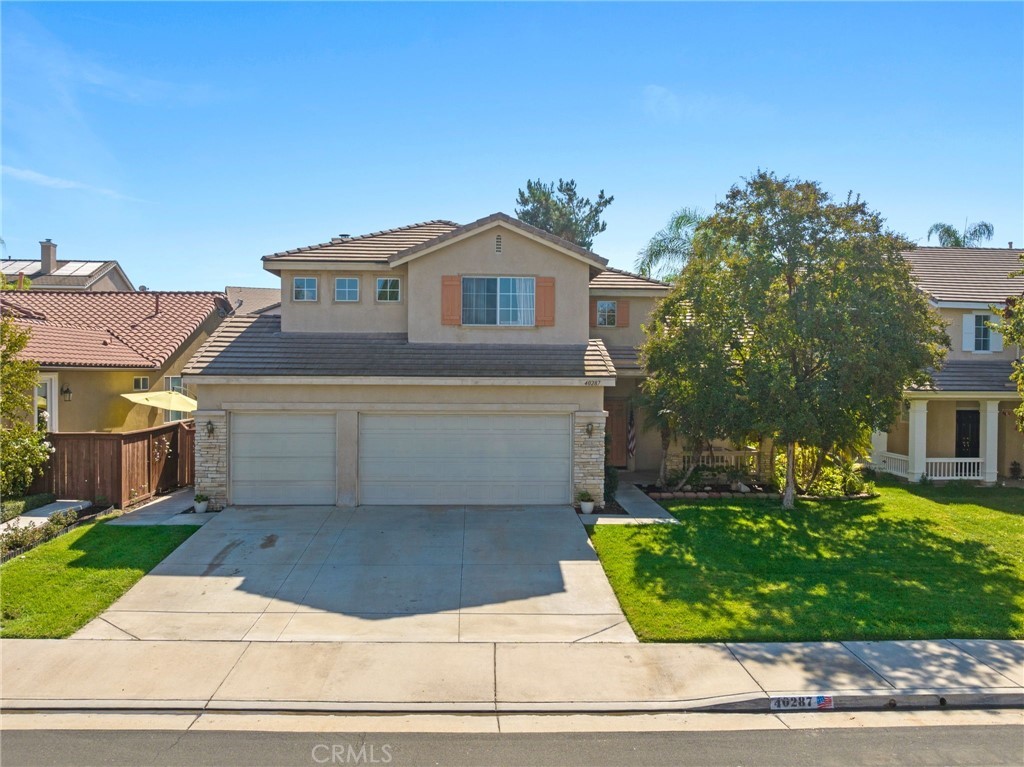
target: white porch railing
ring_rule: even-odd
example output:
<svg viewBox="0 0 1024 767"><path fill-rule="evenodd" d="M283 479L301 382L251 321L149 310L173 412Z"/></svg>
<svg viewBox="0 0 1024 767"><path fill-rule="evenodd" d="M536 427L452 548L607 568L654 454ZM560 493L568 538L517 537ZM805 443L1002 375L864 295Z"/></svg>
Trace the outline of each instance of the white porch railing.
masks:
<svg viewBox="0 0 1024 767"><path fill-rule="evenodd" d="M932 479L959 479L980 480L982 476L982 460L978 458L926 458L926 475Z"/></svg>
<svg viewBox="0 0 1024 767"><path fill-rule="evenodd" d="M880 468L883 472L906 478L908 477L909 471L909 456L886 452L881 453Z"/></svg>
<svg viewBox="0 0 1024 767"><path fill-rule="evenodd" d="M983 479L981 458L925 458L925 474L929 479L940 480L979 480ZM883 452L880 456L878 467L883 472L909 479L915 480L920 478L909 476L910 469L909 456L887 452Z"/></svg>
<svg viewBox="0 0 1024 767"><path fill-rule="evenodd" d="M698 460L698 465L713 469L726 470L734 468L748 474L756 474L758 454L757 450L721 450L717 449L710 453L703 453ZM682 459L682 470L688 470L692 462L692 455L686 454Z"/></svg>

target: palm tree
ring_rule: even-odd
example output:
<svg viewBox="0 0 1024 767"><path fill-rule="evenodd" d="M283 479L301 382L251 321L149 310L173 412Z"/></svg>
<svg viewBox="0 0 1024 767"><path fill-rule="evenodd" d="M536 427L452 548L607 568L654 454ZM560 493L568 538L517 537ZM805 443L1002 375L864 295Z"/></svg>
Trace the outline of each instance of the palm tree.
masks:
<svg viewBox="0 0 1024 767"><path fill-rule="evenodd" d="M664 279L670 279L679 272L689 259L692 253L694 235L697 227L705 218L704 214L697 209L684 207L673 214L667 226L656 234L640 252L635 264L636 270L643 276L659 275Z"/></svg>
<svg viewBox="0 0 1024 767"><path fill-rule="evenodd" d="M928 230L927 237L929 242L933 233L937 235L940 246L950 248L970 248L979 247L981 242L991 240L994 235L994 228L992 224L984 221L974 223L969 225L965 222L964 230L961 232L951 225L944 223L935 223Z"/></svg>

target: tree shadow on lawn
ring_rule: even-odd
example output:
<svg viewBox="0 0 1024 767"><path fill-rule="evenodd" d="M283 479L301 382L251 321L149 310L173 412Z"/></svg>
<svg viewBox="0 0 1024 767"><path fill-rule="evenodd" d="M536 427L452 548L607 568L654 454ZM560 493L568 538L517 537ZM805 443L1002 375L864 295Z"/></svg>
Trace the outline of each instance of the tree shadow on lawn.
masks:
<svg viewBox="0 0 1024 767"><path fill-rule="evenodd" d="M789 641L971 637L999 638L1024 637L1024 584L1016 562L980 541L955 539L942 534L930 521L884 513L884 503L871 501L801 506L791 512L763 505L705 504L686 508L677 514L680 525L634 528L628 545L634 550L632 586L640 592L640 606L625 604L627 615L635 609L635 629L647 639L666 641Z"/></svg>

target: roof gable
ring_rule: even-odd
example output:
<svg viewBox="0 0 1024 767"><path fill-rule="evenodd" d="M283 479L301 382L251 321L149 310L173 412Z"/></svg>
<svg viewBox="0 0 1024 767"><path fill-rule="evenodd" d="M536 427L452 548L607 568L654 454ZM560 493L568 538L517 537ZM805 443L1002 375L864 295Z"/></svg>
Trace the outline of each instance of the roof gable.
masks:
<svg viewBox="0 0 1024 767"><path fill-rule="evenodd" d="M216 292L122 292L43 291L5 291L2 297L4 311L17 317L22 325L40 333L38 347L28 346L25 356L53 365L121 367L159 367L184 344L215 310L228 310L224 294Z"/></svg>
<svg viewBox="0 0 1024 767"><path fill-rule="evenodd" d="M664 282L637 274L612 267L606 267L606 269L589 281L591 291L626 290L633 291L640 290L649 291L653 293L667 293L672 286Z"/></svg>

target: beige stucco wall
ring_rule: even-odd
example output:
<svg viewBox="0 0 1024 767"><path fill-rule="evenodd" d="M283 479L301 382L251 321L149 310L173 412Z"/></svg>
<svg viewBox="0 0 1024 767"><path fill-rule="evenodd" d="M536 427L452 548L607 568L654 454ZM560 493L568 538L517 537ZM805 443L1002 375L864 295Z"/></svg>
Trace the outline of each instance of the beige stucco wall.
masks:
<svg viewBox="0 0 1024 767"><path fill-rule="evenodd" d="M229 435L231 412L306 410L335 415L337 427L338 483L338 503L347 506L358 502L358 416L360 412L397 411L430 413L472 410L479 412L557 412L573 414L575 422L574 443L577 452L586 454L574 456L574 476L580 487L595 491L598 476L603 477L603 460L595 459L594 455L603 455L603 387L575 386L472 386L402 385L206 384L190 381L199 398L197 445L205 439L204 423L208 413L226 415ZM214 478L205 489L197 488L224 503L229 501L230 475L221 482L213 471ZM214 444L209 450L203 446L196 476L209 474L204 464L219 461L227 467L229 463ZM579 428L585 422L595 423L594 435L585 438ZM581 443L582 438L602 446L599 453ZM224 449L230 455L230 435Z"/></svg>
<svg viewBox="0 0 1024 767"><path fill-rule="evenodd" d="M499 225L408 262L409 280L412 288L409 292L409 341L416 343L584 344L589 339L587 310L589 294L589 265L537 242L510 228ZM475 276L526 276L555 278L555 324L550 327L477 327L445 326L441 324L441 284L444 275ZM496 234L502 235L502 254L494 253Z"/></svg>
<svg viewBox="0 0 1024 767"><path fill-rule="evenodd" d="M105 274L88 288L91 292L111 291L126 291L131 290L130 286L114 269Z"/></svg>
<svg viewBox="0 0 1024 767"><path fill-rule="evenodd" d="M952 344L946 359L955 360L977 360L981 361L1002 359L1007 360L1017 359L1018 349L1015 345L1005 344L1002 352L979 353L972 350L967 351L963 350L963 316L968 315L973 315L974 310L967 310L942 308L938 311L947 325L946 331ZM993 321L998 319L993 313Z"/></svg>
<svg viewBox="0 0 1024 767"><path fill-rule="evenodd" d="M133 404L119 395L133 391L133 381L136 376L149 376L150 391L161 391L165 389L164 376L179 375L187 361L222 321L215 312L161 369L145 370L95 370L42 368L40 372L57 374L57 392L66 384L72 389L72 402L66 402L57 394L58 432L107 431L129 431L163 424L165 411L142 405Z"/></svg>
<svg viewBox="0 0 1024 767"><path fill-rule="evenodd" d="M1017 428L1016 416L1012 411L1020 405L1020 401L1000 401L999 434L999 475L1006 477L1010 476L1011 463L1015 461L1024 466L1024 434Z"/></svg>
<svg viewBox="0 0 1024 767"><path fill-rule="evenodd" d="M890 429L888 433L887 451L902 455L907 455L909 450L909 423L900 418Z"/></svg>
<svg viewBox="0 0 1024 767"><path fill-rule="evenodd" d="M656 303L656 297L639 297L615 295L608 293L592 292L590 297L595 300L628 301L630 308L630 323L628 327L609 327L599 326L590 328L590 337L602 339L608 347L638 346L645 340L642 326L647 323ZM587 306L589 324L589 302Z"/></svg>
<svg viewBox="0 0 1024 767"><path fill-rule="evenodd" d="M407 271L403 266L391 270L373 269L365 271L281 271L282 304L280 310L283 332L385 333L404 333L407 329L409 287ZM335 277L357 277L360 281L360 296L358 302L335 302L334 297ZM297 302L293 300L293 277L318 277L318 300L314 302ZM396 277L400 279L400 302L380 303L376 301L376 277Z"/></svg>

